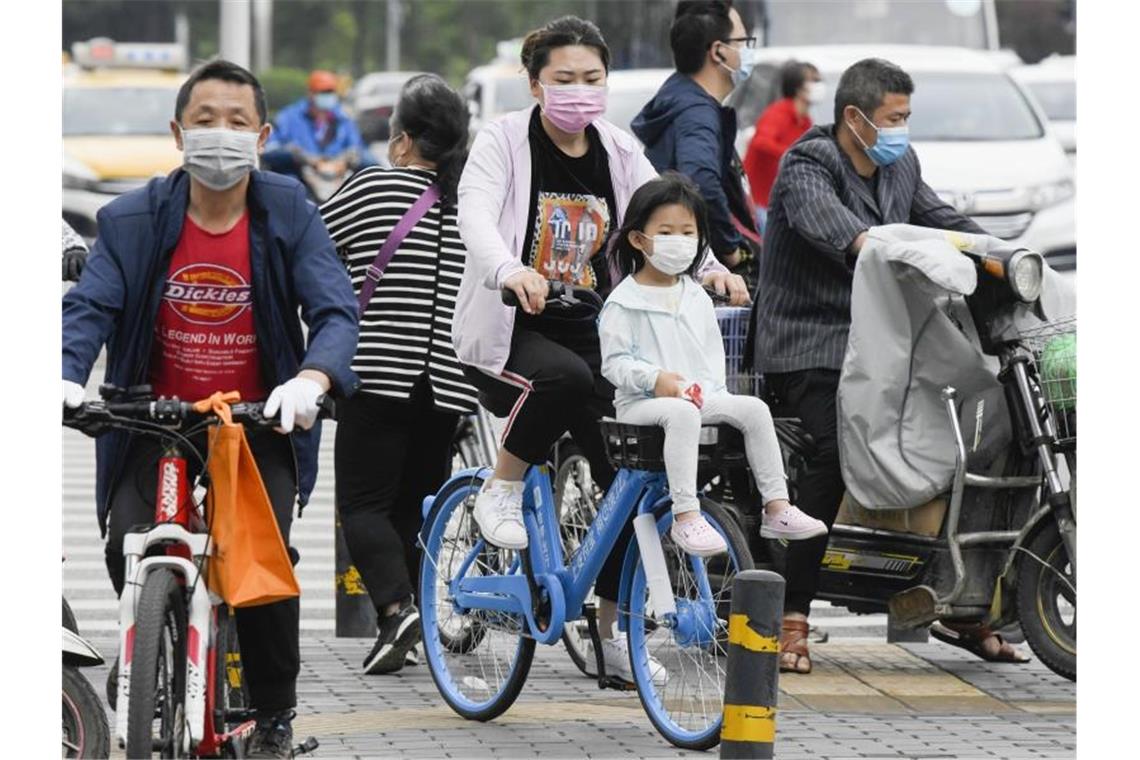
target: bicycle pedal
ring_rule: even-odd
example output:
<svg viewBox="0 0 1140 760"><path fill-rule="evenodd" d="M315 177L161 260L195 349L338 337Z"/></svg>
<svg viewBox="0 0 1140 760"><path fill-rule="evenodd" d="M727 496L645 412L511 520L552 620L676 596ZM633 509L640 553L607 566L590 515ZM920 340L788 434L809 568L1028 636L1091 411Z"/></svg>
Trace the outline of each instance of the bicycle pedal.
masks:
<svg viewBox="0 0 1140 760"><path fill-rule="evenodd" d="M318 740L314 737L310 736L305 741L293 748L292 752L294 757L300 755L312 753L318 748L319 744Z"/></svg>
<svg viewBox="0 0 1140 760"><path fill-rule="evenodd" d="M636 684L616 676L607 676L599 677L599 689L611 689L621 691L637 691Z"/></svg>

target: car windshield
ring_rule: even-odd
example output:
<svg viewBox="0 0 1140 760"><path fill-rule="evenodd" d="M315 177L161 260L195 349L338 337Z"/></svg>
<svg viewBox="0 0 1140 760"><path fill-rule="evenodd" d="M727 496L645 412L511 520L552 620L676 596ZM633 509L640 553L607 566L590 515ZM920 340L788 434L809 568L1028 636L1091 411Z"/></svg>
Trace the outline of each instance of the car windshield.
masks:
<svg viewBox="0 0 1140 760"><path fill-rule="evenodd" d="M912 115L909 121L911 141L985 141L1033 139L1043 137L1043 129L1027 100L1007 76L999 73L950 73L919 72L911 74L916 88L911 99ZM833 121L833 101L829 99L824 103L812 107L811 116L816 124L827 124ZM825 81L838 83L841 72L829 72L822 75Z"/></svg>
<svg viewBox="0 0 1140 760"><path fill-rule="evenodd" d="M131 88L98 88L64 89L63 132L65 136L82 135L152 135L169 134L169 124L173 117L177 90L170 88L143 87Z"/></svg>
<svg viewBox="0 0 1140 760"><path fill-rule="evenodd" d="M1026 85L1040 104L1050 120L1057 121L1076 121L1076 82L1033 82Z"/></svg>
<svg viewBox="0 0 1140 760"><path fill-rule="evenodd" d="M891 43L925 45L948 45L982 49L987 48L986 17L983 0L860 0L842 3L831 0L767 0L764 5L767 46L784 46L846 44L874 44Z"/></svg>

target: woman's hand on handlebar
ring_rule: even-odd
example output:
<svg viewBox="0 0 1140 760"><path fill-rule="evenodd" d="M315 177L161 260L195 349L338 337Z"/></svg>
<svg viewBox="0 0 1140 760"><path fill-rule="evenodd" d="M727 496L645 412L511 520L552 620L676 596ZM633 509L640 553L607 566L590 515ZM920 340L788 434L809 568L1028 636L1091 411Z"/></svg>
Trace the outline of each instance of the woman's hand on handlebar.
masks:
<svg viewBox="0 0 1140 760"><path fill-rule="evenodd" d="M741 276L725 272L711 272L704 277L702 283L706 287L711 288L721 295L727 295L730 306L742 306L751 304L751 300L745 280Z"/></svg>
<svg viewBox="0 0 1140 760"><path fill-rule="evenodd" d="M278 386L272 391L265 404L263 412L266 417L274 417L280 410L280 425L274 429L281 433L291 433L295 425L304 430L311 429L320 414L320 400L331 384L327 376L318 371L305 369L300 371L297 376Z"/></svg>
<svg viewBox="0 0 1140 760"><path fill-rule="evenodd" d="M515 294L522 309L528 314L534 315L541 314L545 307L549 286L547 280L533 270L527 269L513 274L506 278L503 284L504 289L508 289Z"/></svg>

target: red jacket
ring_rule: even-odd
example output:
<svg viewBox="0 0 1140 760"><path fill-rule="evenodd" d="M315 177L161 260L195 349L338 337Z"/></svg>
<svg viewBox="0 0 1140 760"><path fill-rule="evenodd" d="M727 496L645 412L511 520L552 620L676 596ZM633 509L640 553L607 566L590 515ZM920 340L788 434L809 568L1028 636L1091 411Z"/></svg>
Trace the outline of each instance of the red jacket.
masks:
<svg viewBox="0 0 1140 760"><path fill-rule="evenodd" d="M769 195L777 174L780 159L785 151L813 125L809 116L797 114L793 98L784 98L774 102L765 109L757 120L755 131L744 157L743 166L748 177L754 202L763 207L769 206Z"/></svg>

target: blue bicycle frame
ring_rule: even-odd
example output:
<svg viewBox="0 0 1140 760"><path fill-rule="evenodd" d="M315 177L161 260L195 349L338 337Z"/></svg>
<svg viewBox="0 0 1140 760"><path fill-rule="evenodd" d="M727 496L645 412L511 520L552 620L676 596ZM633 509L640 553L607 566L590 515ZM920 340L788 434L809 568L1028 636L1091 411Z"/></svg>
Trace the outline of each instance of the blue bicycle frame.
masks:
<svg viewBox="0 0 1140 760"><path fill-rule="evenodd" d="M523 516L528 536L530 575L520 572L520 560L516 559L505 574L467 577L467 571L487 545L481 537L473 547L450 583L449 592L460 614L472 609L489 609L520 616L526 620L528 633L541 643L552 644L560 640L565 623L579 618L586 598L597 576L634 510L637 514L652 513L669 497L665 473L620 469L607 492L585 537L567 565L563 558L562 543L548 468L544 465L528 468L524 481ZM468 469L454 476L438 493L450 492L450 484L480 475L490 477L490 469ZM533 598L536 593L545 593L548 605L542 626L535 618ZM619 599L619 630L626 631L628 624L628 599ZM631 539L623 565L623 574L631 571L637 542ZM424 503L425 518L435 499L430 496ZM622 584L622 596L626 594L626 584ZM705 577L702 591L708 591Z"/></svg>

